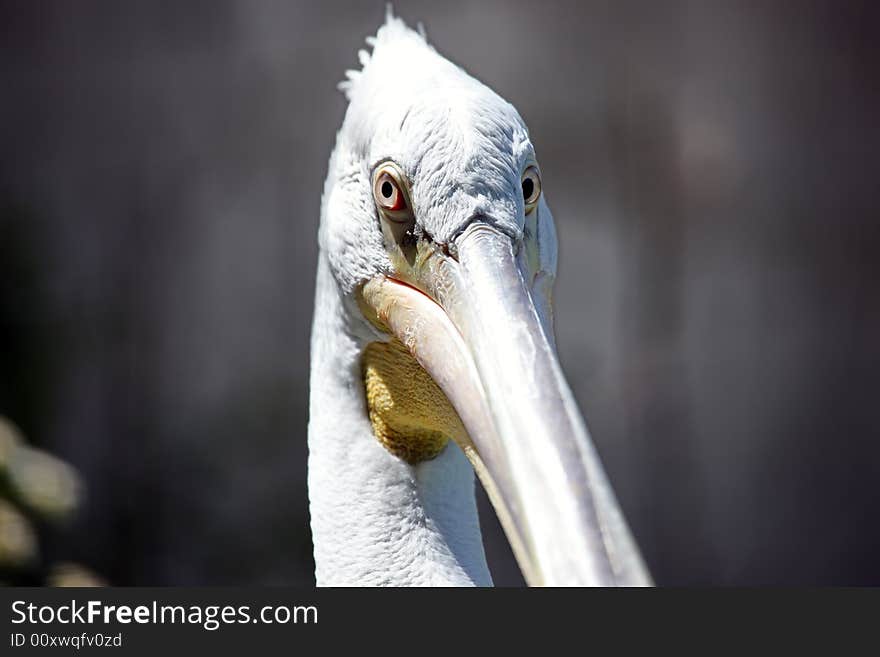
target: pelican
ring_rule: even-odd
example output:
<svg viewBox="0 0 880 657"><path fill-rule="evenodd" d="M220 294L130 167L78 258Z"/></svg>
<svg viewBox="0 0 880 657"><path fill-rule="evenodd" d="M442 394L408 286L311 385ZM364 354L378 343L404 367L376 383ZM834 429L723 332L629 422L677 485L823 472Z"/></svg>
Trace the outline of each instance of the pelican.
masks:
<svg viewBox="0 0 880 657"><path fill-rule="evenodd" d="M526 126L512 105L442 56L427 41L423 29L413 30L390 12L360 57L361 70L349 72L341 85L349 104L330 159L322 200L311 353L308 488L318 586L491 586L476 509L474 472L483 482L528 585L647 585L651 582L556 357L551 290L557 267L557 237L542 185L541 171Z"/></svg>

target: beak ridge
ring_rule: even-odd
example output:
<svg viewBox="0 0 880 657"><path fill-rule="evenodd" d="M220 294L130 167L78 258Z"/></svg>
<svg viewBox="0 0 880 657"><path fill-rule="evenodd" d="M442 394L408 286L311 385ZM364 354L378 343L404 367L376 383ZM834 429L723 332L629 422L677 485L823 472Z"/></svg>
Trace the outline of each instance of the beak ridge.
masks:
<svg viewBox="0 0 880 657"><path fill-rule="evenodd" d="M494 505L529 585L630 586L648 585L652 582L630 533L556 357L552 336L547 335L517 260L512 239L487 224L472 223L456 240L456 259L437 253L424 260L412 283L427 294L389 279L376 279L364 287L364 299L435 380L458 413L469 436L460 444L471 460Z"/></svg>

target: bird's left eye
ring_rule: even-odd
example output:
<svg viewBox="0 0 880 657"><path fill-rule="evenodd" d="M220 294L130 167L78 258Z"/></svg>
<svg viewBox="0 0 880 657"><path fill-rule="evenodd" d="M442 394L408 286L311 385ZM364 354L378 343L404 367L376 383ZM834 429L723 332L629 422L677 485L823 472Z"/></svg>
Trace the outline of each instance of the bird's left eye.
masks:
<svg viewBox="0 0 880 657"><path fill-rule="evenodd" d="M539 171L535 165L531 165L523 172L521 184L526 214L530 213L536 205L541 193L541 183Z"/></svg>

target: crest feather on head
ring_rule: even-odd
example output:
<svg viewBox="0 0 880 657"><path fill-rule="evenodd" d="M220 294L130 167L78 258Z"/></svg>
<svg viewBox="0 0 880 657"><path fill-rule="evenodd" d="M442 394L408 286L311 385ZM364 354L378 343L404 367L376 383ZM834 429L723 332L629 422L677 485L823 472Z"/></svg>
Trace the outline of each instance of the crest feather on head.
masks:
<svg viewBox="0 0 880 657"><path fill-rule="evenodd" d="M385 22L379 27L375 36L368 36L365 40L368 46L373 49L373 55L381 48L408 42L423 47L428 46L426 33L423 25L418 22L417 31L411 28L400 18L394 15L392 6L389 2L386 6ZM360 79L372 61L372 54L366 49L360 49L358 55L361 70L350 69L345 72L346 79L338 83L338 89L344 93L346 99L350 101Z"/></svg>

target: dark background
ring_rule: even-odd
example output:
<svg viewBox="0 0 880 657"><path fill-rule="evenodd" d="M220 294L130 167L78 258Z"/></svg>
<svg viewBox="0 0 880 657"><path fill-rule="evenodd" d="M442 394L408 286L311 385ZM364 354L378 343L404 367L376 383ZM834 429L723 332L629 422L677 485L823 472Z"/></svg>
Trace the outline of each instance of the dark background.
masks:
<svg viewBox="0 0 880 657"><path fill-rule="evenodd" d="M556 307L559 355L635 534L658 584L880 584L880 279L878 189L877 17L868 2L423 2L396 2L397 11L412 24L422 20L435 47L515 104L531 128L562 243ZM382 2L100 2L2 2L0 10L0 411L19 425L30 439L76 465L88 494L72 526L42 529L41 562L77 560L116 584L309 584L313 582L305 480L309 337L321 185L345 102L334 87L384 17ZM489 508L483 504L487 551L498 584L522 582Z"/></svg>

